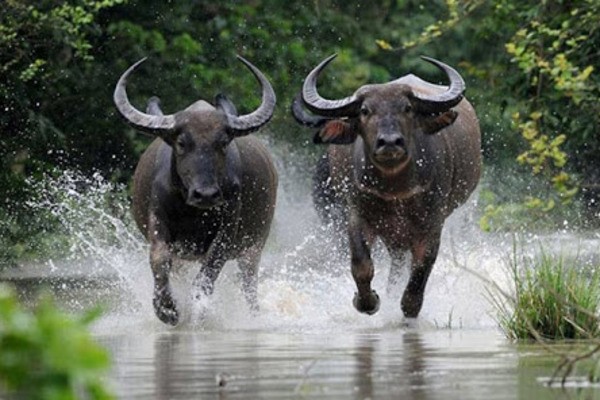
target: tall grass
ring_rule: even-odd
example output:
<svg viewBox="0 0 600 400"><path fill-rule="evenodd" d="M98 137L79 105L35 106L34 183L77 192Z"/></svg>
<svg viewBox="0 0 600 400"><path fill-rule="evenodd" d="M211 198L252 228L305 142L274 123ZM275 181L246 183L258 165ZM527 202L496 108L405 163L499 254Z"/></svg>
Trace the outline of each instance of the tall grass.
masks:
<svg viewBox="0 0 600 400"><path fill-rule="evenodd" d="M492 294L492 300L498 313L498 322L507 336L512 339L548 339L555 340L596 338L600 332L600 326L597 314L600 304L600 275L597 269L584 268L578 265L576 259L568 261L563 255L551 256L543 250L533 257L519 256L515 248L510 265L514 286L514 294L511 296Z"/></svg>

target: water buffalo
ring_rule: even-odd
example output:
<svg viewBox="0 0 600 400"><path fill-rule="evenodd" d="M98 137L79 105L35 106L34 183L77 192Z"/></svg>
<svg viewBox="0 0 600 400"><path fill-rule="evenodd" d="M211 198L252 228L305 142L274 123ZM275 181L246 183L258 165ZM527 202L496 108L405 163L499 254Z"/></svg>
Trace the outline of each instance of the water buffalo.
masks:
<svg viewBox="0 0 600 400"><path fill-rule="evenodd" d="M417 317L422 307L425 286L437 256L444 222L454 209L465 202L476 186L480 176L480 128L474 109L463 96L465 85L459 73L449 66L434 59L423 57L446 74L450 81L449 87L431 84L413 75L407 75L387 83L361 86L353 95L340 100L326 100L317 93L316 84L319 74L334 59L335 54L322 62L305 77L301 93L291 106L295 117L302 124L320 128L314 138L315 143L331 144L318 166L315 178L314 200L320 214L343 220L347 228L351 258L351 270L358 290L353 299L354 306L360 312L372 314L379 310L380 298L370 285L375 273L370 251L375 238L380 238L393 258L388 288L399 279L401 268L408 260L409 251L412 256L409 279L401 300L401 307L405 317Z"/></svg>
<svg viewBox="0 0 600 400"><path fill-rule="evenodd" d="M160 108L158 98L151 98L146 113L140 112L130 104L126 91L127 79L143 60L132 65L119 79L114 94L114 101L119 112L132 128L158 136L143 154L136 168L133 183L133 214L138 227L150 243L150 263L154 281L153 305L158 318L165 323L175 325L179 320L179 311L172 294L169 276L175 259L201 260L202 265L192 285L197 295L212 293L215 282L226 260L237 259L242 274L242 288L251 308L257 309L257 269L273 216L278 179L272 160L265 146L255 137L247 135L267 123L272 116L276 101L275 93L267 79L256 67L242 57L238 57L252 72L262 86L262 104L250 114L239 116L234 105L223 95L217 95L214 106L203 100L197 101L185 109L170 115L164 115Z"/></svg>

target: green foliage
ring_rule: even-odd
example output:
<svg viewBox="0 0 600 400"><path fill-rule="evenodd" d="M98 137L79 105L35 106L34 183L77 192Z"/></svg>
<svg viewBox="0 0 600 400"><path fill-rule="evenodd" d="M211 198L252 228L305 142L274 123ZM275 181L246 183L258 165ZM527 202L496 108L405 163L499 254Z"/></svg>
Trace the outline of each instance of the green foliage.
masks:
<svg viewBox="0 0 600 400"><path fill-rule="evenodd" d="M88 325L99 316L98 309L76 318L71 317L58 310L49 297L43 297L33 312L26 311L18 302L14 293L6 286L0 286L0 363L0 386L22 398L46 400L65 400L82 398L101 400L114 398L105 387L101 377L107 370L110 364L108 353L93 340L87 330Z"/></svg>
<svg viewBox="0 0 600 400"><path fill-rule="evenodd" d="M572 27L578 25L576 21L582 10L575 6L570 12L571 18L562 17L560 23L554 20L547 20L543 17L530 20L529 28L523 28L517 31L510 42L506 43L506 51L513 56L512 61L516 63L520 69L528 75L529 83L538 90L537 97L542 98L546 95L551 97L556 96L569 98L577 105L584 101L593 101L594 97L593 92L598 89L593 82L587 82L594 68L591 64L582 69L568 58L572 57L576 58L589 38L588 34L584 34L577 28ZM541 93L542 89L556 92L554 93ZM550 87L544 87L546 80L550 83Z"/></svg>
<svg viewBox="0 0 600 400"><path fill-rule="evenodd" d="M560 147L566 140L566 135L559 135L552 139L545 135L540 133L539 128L542 114L534 111L526 122L521 122L520 114L516 113L513 117L514 122L518 127L523 137L529 144L529 149L522 153L517 157L517 161L523 165L529 165L532 169L534 175L542 174L545 178L551 182L554 192L544 200L538 197L530 196L526 196L526 204L531 208L541 208L545 212L551 211L556 206L555 197L559 199L561 203L568 204L573 198L577 192L578 188L573 182L572 177L564 171L567 160L567 155Z"/></svg>
<svg viewBox="0 0 600 400"><path fill-rule="evenodd" d="M563 257L551 256L543 252L532 258L518 257L516 249L510 266L515 294L506 300L496 294L492 295L498 314L498 318L501 328L510 339L537 339L538 337L555 340L572 339L588 339L597 337L600 332L599 320L596 313L600 305L600 273L596 268L588 272L573 262L567 262Z"/></svg>
<svg viewBox="0 0 600 400"><path fill-rule="evenodd" d="M578 191L572 175L566 173L568 154L559 147L571 137L575 137L575 132L567 134L559 133L563 126L555 116L565 116L565 106L571 102L574 109L589 104L594 108L600 93L598 83L589 79L594 67L590 65L580 67L574 63L585 49L589 34L581 31L576 20L584 13L590 18L593 4L582 2L563 12L558 18L542 15L531 19L527 27L518 30L506 45L507 52L513 56L512 60L527 77L535 95L527 106L530 118L523 122L517 112L513 118L516 125L529 147L516 158L519 163L529 165L534 175L542 173L555 190L553 195L544 199L530 198L525 200L532 207L540 207L548 211L555 207L557 198L563 204L568 203ZM556 101L561 101L560 107L553 106Z"/></svg>
<svg viewBox="0 0 600 400"><path fill-rule="evenodd" d="M449 30L454 28L466 18L467 18L469 14L477 10L484 2L483 0L444 0L447 10L447 14L446 18L438 20L434 23L427 26L423 29L419 36L413 39L405 40L402 44L402 49L414 48L428 43L440 37Z"/></svg>
<svg viewBox="0 0 600 400"><path fill-rule="evenodd" d="M64 157L72 135L62 127L63 120L67 115L63 112L72 104L64 102L62 96L74 96L84 68L94 61L92 38L98 35L100 28L96 20L99 13L105 9L123 3L123 0L83 0L67 3L60 1L19 1L9 0L3 3L3 11L0 15L0 103L2 111L0 115L0 145L2 177L13 164L19 155L25 153L25 165L30 168L35 162L55 163ZM81 114L80 106L87 103L77 98L77 113ZM86 92L84 96L91 97L93 92ZM60 149L62 153L52 152Z"/></svg>

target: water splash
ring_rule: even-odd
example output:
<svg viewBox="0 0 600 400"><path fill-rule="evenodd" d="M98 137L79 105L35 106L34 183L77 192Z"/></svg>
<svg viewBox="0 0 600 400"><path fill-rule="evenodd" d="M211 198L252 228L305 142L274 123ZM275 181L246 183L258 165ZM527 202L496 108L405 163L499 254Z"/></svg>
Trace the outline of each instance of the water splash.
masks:
<svg viewBox="0 0 600 400"><path fill-rule="evenodd" d="M64 171L55 176L44 176L42 180L28 182L36 195L35 199L30 200L27 205L34 211L45 210L56 220L60 227L57 236L63 236L69 246L62 251L58 251L42 265L46 269L39 274L45 278L59 281L66 294L61 300L67 301L70 308L79 309L95 303L95 298L88 299L85 292L90 290L103 299L108 299L117 294L120 304L109 304L121 310L138 310L142 307L144 295L152 286L147 287L137 277L147 270L147 246L140 233L136 230L128 209L125 187L108 182L98 173L89 178L73 171Z"/></svg>
<svg viewBox="0 0 600 400"><path fill-rule="evenodd" d="M177 299L183 310L184 322L177 329L299 331L362 331L395 329L404 325L399 302L404 281L396 292L386 293L390 259L382 249L374 251L375 275L373 286L381 296L381 309L376 315L368 316L357 313L351 305L355 287L350 272L350 260L346 250L334 237L331 228L320 226L310 198L310 180L306 164L287 155L285 164L278 160L280 179L277 207L271 234L262 258L259 282L259 298L260 312L256 315L251 314L242 295L235 261L227 263L217 282L213 296L199 303L191 300L190 277L197 271L198 264L190 263L183 266L173 280ZM29 206L46 209L59 220L72 246L61 259L50 259L44 265L48 273L63 277L74 275L104 282L99 285L73 290L69 298L78 305L87 304L81 300L87 296L92 304L99 302L107 304L108 314L96 326L100 332L115 332L136 329L162 330L171 329L157 321L152 308L152 280L148 263L148 247L131 218L125 188L106 181L99 174L87 179L73 172L66 172L56 178L46 178L36 187L41 195ZM423 327L485 329L496 327L491 305L486 296L486 284L473 271L505 288L510 287L505 264L512 245L512 235L483 234L476 223L476 194L470 202L458 210L449 218L444 229L440 254L427 286L424 306L417 324Z"/></svg>

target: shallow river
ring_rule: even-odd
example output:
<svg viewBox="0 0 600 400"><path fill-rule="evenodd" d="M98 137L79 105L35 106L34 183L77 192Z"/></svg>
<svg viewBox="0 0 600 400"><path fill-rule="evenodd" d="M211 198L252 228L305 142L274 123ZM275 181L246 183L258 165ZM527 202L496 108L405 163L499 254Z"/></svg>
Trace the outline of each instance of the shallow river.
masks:
<svg viewBox="0 0 600 400"><path fill-rule="evenodd" d="M511 235L491 235L480 232L474 211L476 196L450 218L444 230L440 254L428 284L422 311L417 321L403 321L399 305L402 288L386 288L389 259L382 249L374 250L375 276L373 287L382 296L381 310L371 317L356 312L351 303L355 287L350 275L349 258L331 238L331 232L319 226L309 198L309 178L280 166L281 176L275 220L261 264L259 283L259 314L251 315L241 293L236 264L228 262L217 282L214 296L199 303L190 301L189 278L198 265L187 265L173 278L184 321L175 329L162 324L155 318L151 303L152 281L148 263L148 248L123 213L107 212L102 202L111 185L98 180L82 194L75 179L69 175L47 186L67 197L64 203L40 204L61 216L75 243L67 260L45 262L43 270L35 265L29 278L26 268L10 272L23 289L35 285L42 270L62 305L78 311L94 304L103 304L107 314L92 327L95 335L111 352L114 361L109 381L120 399L279 399L284 398L389 399L477 399L600 398L600 390L570 381L571 387L565 390L543 384L552 374L557 361L537 345L517 345L505 339L496 324L496 313L490 301L491 282L510 292L508 265L515 238ZM599 234L575 235L564 232L539 238L531 234L517 240L530 252L540 247L580 254L585 262L598 263Z"/></svg>
<svg viewBox="0 0 600 400"><path fill-rule="evenodd" d="M574 389L564 390L545 386L539 379L551 375L554 363L539 349L517 349L496 332L463 330L453 331L404 328L376 332L290 333L255 331L202 332L181 330L177 331L126 333L101 336L99 340L114 352L113 383L121 398L142 399L280 399L284 398L379 399L511 399L568 398L582 392ZM584 391L587 396L600 397L591 388Z"/></svg>

